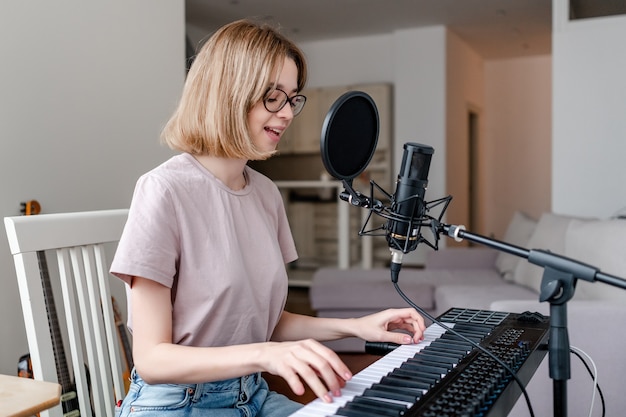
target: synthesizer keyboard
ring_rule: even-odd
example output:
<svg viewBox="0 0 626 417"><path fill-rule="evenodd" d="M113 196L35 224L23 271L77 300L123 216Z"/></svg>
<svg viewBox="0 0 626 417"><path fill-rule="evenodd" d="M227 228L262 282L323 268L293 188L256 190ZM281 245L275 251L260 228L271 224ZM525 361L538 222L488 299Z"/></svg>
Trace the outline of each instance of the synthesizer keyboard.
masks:
<svg viewBox="0 0 626 417"><path fill-rule="evenodd" d="M425 329L424 340L418 344L400 346L354 376L342 390L342 395L329 404L316 399L292 415L292 417L318 417L333 416L356 417L484 417L506 416L522 393L521 389L510 373L489 355L441 326L434 324ZM526 385L547 353L543 345L548 341L549 319L536 313L521 314L457 308L453 308L438 318L442 323L491 352L515 372L522 385Z"/></svg>

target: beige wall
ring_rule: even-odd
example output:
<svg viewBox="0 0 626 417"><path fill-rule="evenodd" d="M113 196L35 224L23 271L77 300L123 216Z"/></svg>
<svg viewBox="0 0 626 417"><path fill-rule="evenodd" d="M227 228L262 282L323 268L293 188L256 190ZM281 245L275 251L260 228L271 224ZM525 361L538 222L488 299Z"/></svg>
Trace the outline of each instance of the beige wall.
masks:
<svg viewBox="0 0 626 417"><path fill-rule="evenodd" d="M447 211L446 222L453 224L464 224L472 231L478 233L482 231L480 224L471 224L469 216L470 196L469 189L469 168L468 111L472 109L482 115L484 106L484 61L468 44L451 31L447 31L446 42L446 193L452 195L453 199ZM481 202L480 194L474 193L474 198ZM449 246L454 241L448 241Z"/></svg>
<svg viewBox="0 0 626 417"><path fill-rule="evenodd" d="M416 30L408 30L384 36L316 42L303 45L311 64L311 86L330 86L339 83L392 82L394 86L394 165L392 172L397 173L398 162L402 155L402 145L409 140L435 147L435 155L431 164L427 200L433 200L450 194L454 197L446 217L447 223L466 224L468 199L466 182L467 173L467 112L469 107L478 111L481 117L479 155L478 223L472 232L502 237L513 212L520 209L536 217L550 209L551 131L551 56L539 56L499 61L485 61L454 33L442 26ZM413 254L418 264L427 248L421 248ZM450 239L442 239L441 245L452 244ZM370 52L363 53L364 44Z"/></svg>
<svg viewBox="0 0 626 417"><path fill-rule="evenodd" d="M520 210L537 219L545 211L551 211L551 200L552 186L551 175L552 157L551 122L552 60L549 55L506 60L490 61L485 62L485 113L484 146L481 150L485 158L484 193L485 205L482 211L484 224L483 233L502 238L509 222L515 210Z"/></svg>

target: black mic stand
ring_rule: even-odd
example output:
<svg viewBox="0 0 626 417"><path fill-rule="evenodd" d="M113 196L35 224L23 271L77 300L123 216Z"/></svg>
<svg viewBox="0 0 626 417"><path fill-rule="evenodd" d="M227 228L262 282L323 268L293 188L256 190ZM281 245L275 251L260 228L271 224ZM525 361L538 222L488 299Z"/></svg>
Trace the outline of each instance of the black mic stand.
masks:
<svg viewBox="0 0 626 417"><path fill-rule="evenodd" d="M529 262L544 268L540 291L539 302L550 302L550 326L548 347L549 361L549 375L553 382L553 408L555 417L567 417L567 381L570 377L570 349L567 325L567 303L574 295L577 278L592 282L598 281L621 288L626 290L626 280L600 272L598 268L543 250L529 250L466 231L463 226L448 225L439 223L437 228L438 232L442 232L458 241L465 239L488 246L519 257L526 258Z"/></svg>

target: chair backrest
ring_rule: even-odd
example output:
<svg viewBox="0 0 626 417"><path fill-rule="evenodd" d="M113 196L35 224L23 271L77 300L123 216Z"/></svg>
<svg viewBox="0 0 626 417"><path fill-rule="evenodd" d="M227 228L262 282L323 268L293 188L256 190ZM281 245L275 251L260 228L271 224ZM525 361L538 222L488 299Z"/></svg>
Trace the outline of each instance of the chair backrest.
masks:
<svg viewBox="0 0 626 417"><path fill-rule="evenodd" d="M71 390L67 395L62 395L61 404L41 414L51 416L63 416L65 410L79 407L81 416L113 416L116 401L124 397L124 387L118 330L112 305L112 297L104 245L119 241L128 213L127 209L9 217L4 218L10 248L14 259L34 378L60 383L64 391ZM59 331L51 326L50 317L62 309L65 317L65 333L70 348L66 358L61 358L63 343L59 343ZM58 265L58 282L51 283L46 261L46 250ZM61 287L62 301L50 306L50 288ZM59 369L59 361L71 364L74 376L70 379L67 369ZM73 391L78 397L72 399Z"/></svg>

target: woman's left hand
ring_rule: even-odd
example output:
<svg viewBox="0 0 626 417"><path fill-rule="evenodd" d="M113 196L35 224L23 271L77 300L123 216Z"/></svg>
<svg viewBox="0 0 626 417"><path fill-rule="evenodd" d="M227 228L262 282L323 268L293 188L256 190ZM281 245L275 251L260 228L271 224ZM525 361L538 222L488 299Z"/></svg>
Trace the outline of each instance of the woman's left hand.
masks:
<svg viewBox="0 0 626 417"><path fill-rule="evenodd" d="M414 308L405 308L403 309L388 309L366 316L355 319L356 324L355 335L364 340L376 342L388 342L400 344L406 344L417 343L423 340L423 334L426 329L423 318ZM398 332L393 330L401 330L404 332Z"/></svg>

